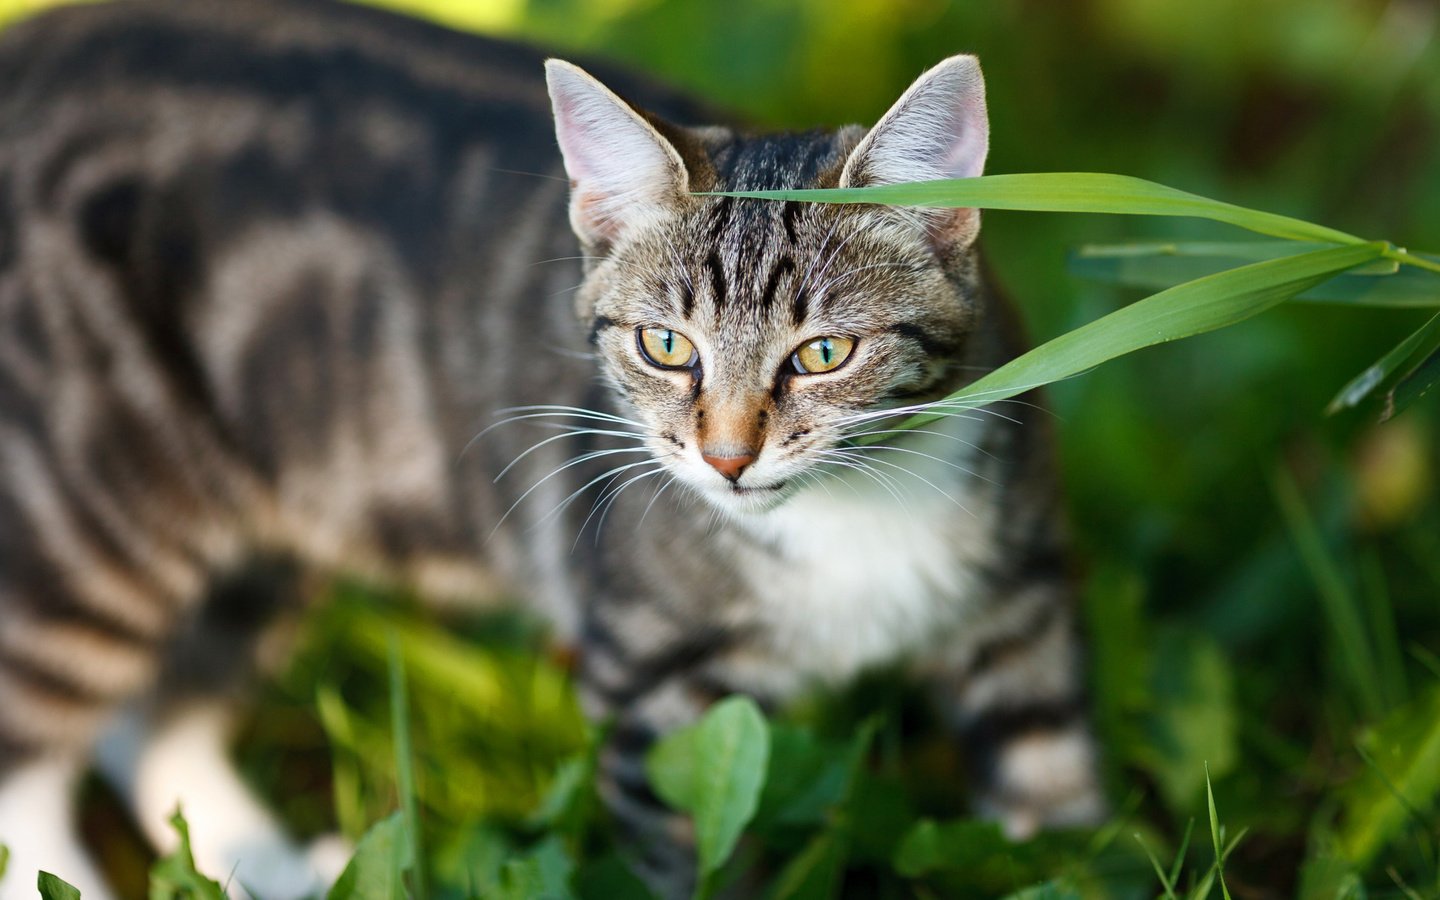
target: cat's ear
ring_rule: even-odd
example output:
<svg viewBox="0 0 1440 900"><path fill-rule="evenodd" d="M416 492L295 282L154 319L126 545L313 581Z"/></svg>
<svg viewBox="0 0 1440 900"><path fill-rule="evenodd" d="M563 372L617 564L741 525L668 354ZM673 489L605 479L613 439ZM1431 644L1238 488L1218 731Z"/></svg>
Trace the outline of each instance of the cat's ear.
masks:
<svg viewBox="0 0 1440 900"><path fill-rule="evenodd" d="M844 165L839 186L856 187L948 178L964 178L982 175L987 152L989 131L984 82L977 58L968 54L951 57L922 74L859 143ZM975 209L927 209L923 213L932 240L940 251L967 247L979 233L979 211Z"/></svg>
<svg viewBox="0 0 1440 900"><path fill-rule="evenodd" d="M676 148L633 108L581 68L554 58L545 63L558 140L571 186L570 219L575 232L588 247L604 247L611 245L626 231L664 217L688 190L688 174Z"/></svg>

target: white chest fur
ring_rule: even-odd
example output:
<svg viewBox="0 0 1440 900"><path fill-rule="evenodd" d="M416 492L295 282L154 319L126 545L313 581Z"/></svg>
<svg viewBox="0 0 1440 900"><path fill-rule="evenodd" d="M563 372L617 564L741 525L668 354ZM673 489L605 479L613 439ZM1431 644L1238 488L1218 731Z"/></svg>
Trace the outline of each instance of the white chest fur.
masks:
<svg viewBox="0 0 1440 900"><path fill-rule="evenodd" d="M973 439L966 422L945 425L947 436L904 445L946 459L945 463L897 450L865 451L874 458L906 467L912 474L877 463L888 484L883 486L858 471L811 487L747 526L778 552L748 574L758 606L753 610L774 652L811 677L831 681L847 678L863 668L896 660L954 634L973 607L977 567L990 553L990 522L994 513L974 490L978 480L966 470L974 453L956 438Z"/></svg>

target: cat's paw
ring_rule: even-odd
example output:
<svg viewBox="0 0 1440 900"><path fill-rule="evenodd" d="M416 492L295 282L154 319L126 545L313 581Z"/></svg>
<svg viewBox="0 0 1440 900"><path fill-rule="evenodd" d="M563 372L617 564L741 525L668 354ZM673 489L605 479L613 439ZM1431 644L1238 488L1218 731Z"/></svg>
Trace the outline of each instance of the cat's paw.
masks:
<svg viewBox="0 0 1440 900"><path fill-rule="evenodd" d="M253 898L257 900L298 900L324 896L339 874L333 862L342 851L328 843L303 847L278 834L257 837L254 841L227 848L223 858L196 858L197 867L219 881L232 899Z"/></svg>
<svg viewBox="0 0 1440 900"><path fill-rule="evenodd" d="M338 833L327 833L314 838L306 847L305 854L312 868L324 882L327 888L337 880L355 853L354 844Z"/></svg>
<svg viewBox="0 0 1440 900"><path fill-rule="evenodd" d="M1097 777L1094 745L1088 734L1078 728L1052 732L1037 732L1014 739L1002 748L996 760L993 784L980 804L982 813L1000 823L1007 837L1013 840L1027 840L1044 828L1088 826L1100 823L1107 813L1107 805Z"/></svg>
<svg viewBox="0 0 1440 900"><path fill-rule="evenodd" d="M86 900L110 900L114 896L82 845L74 823L70 794L79 765L72 759L48 758L37 760L7 775L0 783L0 843L8 847L9 859L0 882L0 900L27 900L36 896L36 879L40 871L49 872L80 889Z"/></svg>

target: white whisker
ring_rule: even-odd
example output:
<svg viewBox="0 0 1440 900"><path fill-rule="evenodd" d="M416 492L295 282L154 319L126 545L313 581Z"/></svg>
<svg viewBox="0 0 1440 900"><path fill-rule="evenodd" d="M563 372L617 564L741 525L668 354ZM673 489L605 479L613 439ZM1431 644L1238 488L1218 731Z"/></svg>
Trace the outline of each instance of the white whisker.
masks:
<svg viewBox="0 0 1440 900"><path fill-rule="evenodd" d="M497 482L502 478L515 466L532 453L549 444L559 440L587 435L617 436L643 440L647 436L626 432L607 430L582 428L570 430L537 442L516 456L512 461L502 468L491 482ZM647 447L617 449L608 452L634 452L647 451Z"/></svg>
<svg viewBox="0 0 1440 900"><path fill-rule="evenodd" d="M493 537L509 516L525 499L542 485L565 470L584 463L603 455L609 455L618 451L606 450L589 453L568 461L550 472L537 481L517 498L499 519L487 538ZM610 470L606 474L625 470L634 466L644 464L647 459ZM570 498L563 502L568 503ZM631 450L638 448L625 448ZM576 495L572 493L571 498Z"/></svg>

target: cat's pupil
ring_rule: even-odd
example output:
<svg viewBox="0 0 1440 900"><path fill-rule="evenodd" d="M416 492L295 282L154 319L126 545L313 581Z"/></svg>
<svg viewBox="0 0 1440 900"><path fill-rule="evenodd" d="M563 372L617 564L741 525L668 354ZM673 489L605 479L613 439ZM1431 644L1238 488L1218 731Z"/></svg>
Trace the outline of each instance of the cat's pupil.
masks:
<svg viewBox="0 0 1440 900"><path fill-rule="evenodd" d="M828 338L820 340L820 350L822 361L828 365L832 359L832 347L831 342Z"/></svg>
<svg viewBox="0 0 1440 900"><path fill-rule="evenodd" d="M674 332L668 330L663 333L662 343L667 354L674 352Z"/></svg>

